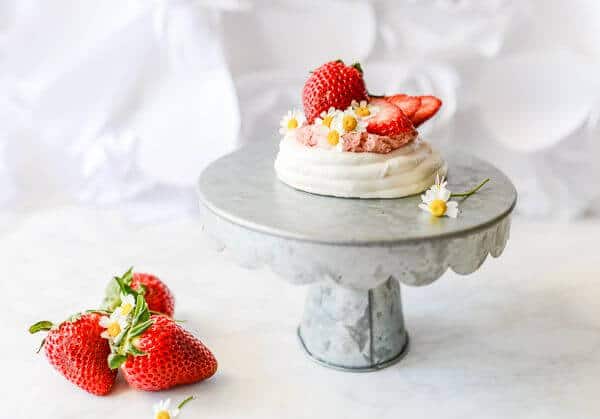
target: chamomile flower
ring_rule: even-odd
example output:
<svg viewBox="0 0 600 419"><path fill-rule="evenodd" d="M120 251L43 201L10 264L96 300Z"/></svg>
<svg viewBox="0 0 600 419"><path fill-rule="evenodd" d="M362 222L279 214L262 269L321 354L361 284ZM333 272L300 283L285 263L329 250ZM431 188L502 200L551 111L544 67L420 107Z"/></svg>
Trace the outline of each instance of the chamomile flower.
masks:
<svg viewBox="0 0 600 419"><path fill-rule="evenodd" d="M121 314L120 310L116 309L110 316L102 316L99 321L100 326L106 329L101 333L101 337L109 340L110 341L118 341L122 337L129 327L129 323L126 317Z"/></svg>
<svg viewBox="0 0 600 419"><path fill-rule="evenodd" d="M172 419L176 418L179 414L180 410L179 408L175 408L171 409L170 407L171 399L167 399L157 402L153 407L154 415L154 419Z"/></svg>
<svg viewBox="0 0 600 419"><path fill-rule="evenodd" d="M370 105L366 100L362 100L358 102L354 99L351 104L351 108L358 117L362 119L367 119L375 115L380 109L376 106Z"/></svg>
<svg viewBox="0 0 600 419"><path fill-rule="evenodd" d="M422 202L419 206L419 208L431 214L436 217L440 217L447 216L452 218L456 218L458 214L458 204L454 201L449 201L452 194L447 188L447 183L444 178L436 174L436 180L434 185L433 185L421 196Z"/></svg>
<svg viewBox="0 0 600 419"><path fill-rule="evenodd" d="M126 295L121 293L120 297L121 301L120 305L117 309L120 313L121 316L126 317L132 313L136 305L136 298L131 294Z"/></svg>
<svg viewBox="0 0 600 419"><path fill-rule="evenodd" d="M320 125L322 125L328 128L330 128L332 122L337 114L341 112L342 111L337 110L333 107L331 107L326 111L321 112L320 116L316 118L315 119L315 124Z"/></svg>
<svg viewBox="0 0 600 419"><path fill-rule="evenodd" d="M335 149L339 151L343 151L344 140L342 136L342 134L338 129L334 128L330 128L327 134L327 140L328 144L335 148Z"/></svg>
<svg viewBox="0 0 600 419"><path fill-rule="evenodd" d="M302 125L305 121L305 117L303 113L294 109L287 112L287 114L281 119L279 133L284 135L296 129Z"/></svg>
<svg viewBox="0 0 600 419"><path fill-rule="evenodd" d="M366 123L360 118L356 114L351 107L344 111L337 114L333 120L331 126L332 129L334 129L343 134L353 132L361 133L366 131Z"/></svg>

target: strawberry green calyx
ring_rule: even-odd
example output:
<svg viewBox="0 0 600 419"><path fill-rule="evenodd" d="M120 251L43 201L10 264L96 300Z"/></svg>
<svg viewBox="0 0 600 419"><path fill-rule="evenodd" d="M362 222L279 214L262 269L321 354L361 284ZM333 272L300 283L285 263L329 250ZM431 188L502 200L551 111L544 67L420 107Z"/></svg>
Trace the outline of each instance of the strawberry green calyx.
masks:
<svg viewBox="0 0 600 419"><path fill-rule="evenodd" d="M54 325L52 322L48 321L40 321L30 326L28 330L30 334L34 334L39 332L42 331L47 331L51 330Z"/></svg>
<svg viewBox="0 0 600 419"><path fill-rule="evenodd" d="M34 334L39 332L42 331L49 331L55 326L52 322L48 321L40 321L30 326L28 330L30 334ZM40 343L40 344L36 350L36 353L39 353L45 343L45 337Z"/></svg>
<svg viewBox="0 0 600 419"><path fill-rule="evenodd" d="M123 287L121 283L125 286L130 288L133 277L133 266L120 277L114 277L108 284L105 292L105 296L103 301L101 305L101 308L111 312L115 310L121 303L121 299L120 297Z"/></svg>
<svg viewBox="0 0 600 419"><path fill-rule="evenodd" d="M358 62L356 62L352 64L351 67L355 68L360 74L363 74L363 70L361 64Z"/></svg>
<svg viewBox="0 0 600 419"><path fill-rule="evenodd" d="M139 350L135 345L135 340L153 324L153 320L150 318L151 314L143 295L133 290L121 280L123 279L118 277L117 281L121 290L124 295L134 295L136 299L135 308L128 318L128 326L124 334L111 343L111 353L108 358L108 364L111 369L119 368L127 359L130 355L135 356L144 355L145 353Z"/></svg>

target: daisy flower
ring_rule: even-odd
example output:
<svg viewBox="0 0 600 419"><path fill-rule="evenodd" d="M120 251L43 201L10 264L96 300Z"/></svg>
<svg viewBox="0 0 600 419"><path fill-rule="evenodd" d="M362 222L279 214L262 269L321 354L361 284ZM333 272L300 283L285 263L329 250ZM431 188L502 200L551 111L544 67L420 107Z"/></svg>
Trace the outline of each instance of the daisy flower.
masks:
<svg viewBox="0 0 600 419"><path fill-rule="evenodd" d="M287 114L281 119L279 133L284 135L294 130L302 125L305 121L305 117L303 113L294 109L287 112Z"/></svg>
<svg viewBox="0 0 600 419"><path fill-rule="evenodd" d="M371 117L375 115L379 110L378 106L373 106L369 104L366 100L362 100L358 102L354 99L351 104L352 109L358 117L362 119L366 119Z"/></svg>
<svg viewBox="0 0 600 419"><path fill-rule="evenodd" d="M443 178L436 174L436 180L434 185L433 185L421 196L422 202L418 207L436 217L449 216L447 217L456 218L458 214L458 204L454 201L449 201L452 195L450 191L446 187L448 182Z"/></svg>
<svg viewBox="0 0 600 419"><path fill-rule="evenodd" d="M359 118L351 107L344 111L337 114L333 120L331 124L331 128L334 129L343 134L353 132L361 133L366 131L367 124L360 118Z"/></svg>
<svg viewBox="0 0 600 419"><path fill-rule="evenodd" d="M316 118L315 119L315 123L319 125L322 125L330 129L331 125L331 124L335 117L340 111L337 110L333 107L331 107L326 111L321 112L320 116Z"/></svg>
<svg viewBox="0 0 600 419"><path fill-rule="evenodd" d="M332 128L330 128L326 138L328 143L337 150L339 151L343 151L343 147L344 141L342 137L342 135L338 129Z"/></svg>
<svg viewBox="0 0 600 419"><path fill-rule="evenodd" d="M154 415L154 419L173 419L177 417L185 404L194 399L194 396L190 396L185 399L175 408L171 409L170 406L171 400L169 399L164 400L160 401L153 406Z"/></svg>
<svg viewBox="0 0 600 419"><path fill-rule="evenodd" d="M154 415L154 419L172 419L176 418L179 414L180 410L179 408L175 408L171 409L170 407L171 399L167 399L157 402L153 407Z"/></svg>
<svg viewBox="0 0 600 419"><path fill-rule="evenodd" d="M136 298L131 294L126 295L121 293L120 298L121 302L120 306L115 310L119 311L121 316L126 317L131 314L136 305Z"/></svg>
<svg viewBox="0 0 600 419"><path fill-rule="evenodd" d="M102 316L99 321L100 326L107 329L101 333L101 337L102 337L111 341L118 341L124 334L128 330L129 324L127 318L121 315L120 310L116 310L109 316Z"/></svg>

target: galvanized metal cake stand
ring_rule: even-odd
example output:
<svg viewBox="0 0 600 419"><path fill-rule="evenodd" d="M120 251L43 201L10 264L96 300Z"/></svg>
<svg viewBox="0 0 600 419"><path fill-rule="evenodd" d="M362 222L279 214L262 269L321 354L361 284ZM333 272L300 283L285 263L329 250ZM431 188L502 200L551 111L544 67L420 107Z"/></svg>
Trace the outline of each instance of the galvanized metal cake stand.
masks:
<svg viewBox="0 0 600 419"><path fill-rule="evenodd" d="M502 253L509 235L510 218L517 196L514 186L504 174L489 164L466 154L444 153L449 165L449 186L452 191L461 192L469 189L485 178L492 180L476 194L459 202L461 213L457 219L435 218L418 209L419 196L385 200L375 199L361 200L320 196L296 190L277 180L272 166L278 145L274 142L254 143L216 161L200 175L199 190L202 225L242 266L253 268L268 265L283 278L296 284L310 284L298 336L304 350L316 361L326 366L349 371L370 371L386 367L400 360L407 351L409 342L402 311L400 283L415 286L427 285L438 279L449 268L460 274L470 274L482 265L488 254L497 257Z"/></svg>

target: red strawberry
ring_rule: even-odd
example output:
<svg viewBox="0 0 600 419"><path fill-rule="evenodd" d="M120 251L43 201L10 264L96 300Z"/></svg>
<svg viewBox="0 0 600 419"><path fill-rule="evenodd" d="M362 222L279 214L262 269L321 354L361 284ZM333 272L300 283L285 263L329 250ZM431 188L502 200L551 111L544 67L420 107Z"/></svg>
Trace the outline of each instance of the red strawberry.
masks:
<svg viewBox="0 0 600 419"><path fill-rule="evenodd" d="M398 94L393 96L387 97L385 99L400 108L407 117L411 119L421 105L421 101L419 97L411 96L404 94Z"/></svg>
<svg viewBox="0 0 600 419"><path fill-rule="evenodd" d="M174 297L169 288L159 278L151 274L134 272L131 284L131 288L142 293L147 303L150 310L153 311L165 314L168 316L173 317L174 313Z"/></svg>
<svg viewBox="0 0 600 419"><path fill-rule="evenodd" d="M312 123L317 116L331 107L342 110L350 106L353 100L367 100L367 92L363 78L361 66L357 63L347 67L341 60L336 60L325 64L314 70L304 85L302 96L304 112L307 119L308 123Z"/></svg>
<svg viewBox="0 0 600 419"><path fill-rule="evenodd" d="M208 378L215 374L217 367L217 362L214 356L203 343L168 317L160 315L152 315L149 320L153 323L131 343L140 354L136 355L129 353L121 368L127 382L133 387L140 390L155 391L167 389L177 385L197 382Z"/></svg>
<svg viewBox="0 0 600 419"><path fill-rule="evenodd" d="M419 96L421 103L419 108L411 118L415 127L420 125L427 120L434 116L442 105L442 101L438 98L434 96Z"/></svg>
<svg viewBox="0 0 600 419"><path fill-rule="evenodd" d="M111 351L108 341L100 336L104 329L99 324L100 315L96 313L89 313L76 316L54 327L51 322L43 321L37 323L30 327L30 334L45 330L49 331L43 343L46 355L51 364L67 379L88 392L97 395L105 395L110 391L116 379L117 371L110 369L106 359Z"/></svg>
<svg viewBox="0 0 600 419"><path fill-rule="evenodd" d="M150 310L156 312L165 314L171 317L174 315L174 297L168 286L153 274L133 272L132 268L119 278L124 284L141 293L144 297ZM104 310L112 311L121 304L120 296L122 291L117 281L113 279L109 284L106 290L105 297L102 306Z"/></svg>
<svg viewBox="0 0 600 419"><path fill-rule="evenodd" d="M398 107L384 99L380 98L374 98L369 101L371 105L378 107L378 112L368 120L367 131L375 134L387 136L393 136L405 133L414 132L414 128L411 122Z"/></svg>

